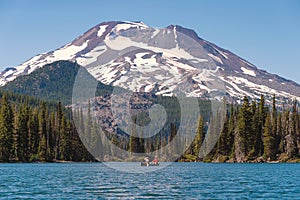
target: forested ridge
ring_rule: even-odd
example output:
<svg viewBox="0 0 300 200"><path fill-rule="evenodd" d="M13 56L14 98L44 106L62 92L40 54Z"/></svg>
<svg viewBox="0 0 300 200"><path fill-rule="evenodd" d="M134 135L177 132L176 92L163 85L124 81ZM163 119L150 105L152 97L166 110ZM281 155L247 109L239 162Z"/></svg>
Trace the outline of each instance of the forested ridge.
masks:
<svg viewBox="0 0 300 200"><path fill-rule="evenodd" d="M89 84L94 81L98 82L96 95L98 96L112 92L113 88L112 86L103 84L95 79L87 70L76 63L68 61L60 60L46 65L41 68L39 68L28 75L20 76L5 85L1 87L2 90L12 92L15 94L21 94L31 96L37 99L42 99L46 101L59 101L63 103L61 104L67 105L72 103L72 94L75 81L76 83L76 78L84 81L79 86L77 83L78 91L83 91L94 90ZM78 74L79 70L81 72Z"/></svg>

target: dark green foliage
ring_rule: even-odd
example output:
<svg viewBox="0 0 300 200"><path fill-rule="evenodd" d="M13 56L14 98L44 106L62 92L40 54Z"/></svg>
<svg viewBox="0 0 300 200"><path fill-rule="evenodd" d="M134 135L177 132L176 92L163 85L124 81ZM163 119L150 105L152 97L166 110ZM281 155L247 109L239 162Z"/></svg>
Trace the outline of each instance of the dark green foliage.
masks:
<svg viewBox="0 0 300 200"><path fill-rule="evenodd" d="M70 143L69 128L67 124L67 122L65 116L63 116L61 120L60 135L60 141L59 145L60 159L63 160L70 160L70 149L71 145Z"/></svg>
<svg viewBox="0 0 300 200"><path fill-rule="evenodd" d="M143 141L141 141L137 134L137 130L136 126L137 120L134 116L132 128L129 138L129 147L128 151L131 153L133 152L138 153L142 153L144 152L144 148Z"/></svg>
<svg viewBox="0 0 300 200"><path fill-rule="evenodd" d="M241 108L238 116L237 129L236 128L237 133L235 134L239 135L240 139L240 143L241 149L245 154L248 154L252 147L253 136L252 129L251 124L252 126L252 114L251 109L248 98L246 96L244 99L244 102Z"/></svg>
<svg viewBox="0 0 300 200"><path fill-rule="evenodd" d="M16 160L21 161L25 161L26 163L29 159L29 126L28 128L29 122L29 106L26 104L22 104L18 113L15 114L17 114L16 118L15 133L15 146Z"/></svg>
<svg viewBox="0 0 300 200"><path fill-rule="evenodd" d="M259 112L258 123L258 129L256 137L257 142L256 145L257 150L259 153L259 155L263 155L263 145L262 140L263 130L263 126L264 126L267 114L268 111L266 106L265 105L265 99L263 95L262 94L260 99L258 111Z"/></svg>
<svg viewBox="0 0 300 200"><path fill-rule="evenodd" d="M254 158L260 155L261 151L261 144L262 146L260 129L259 118L259 108L256 101L253 101L252 104L252 125L251 127L253 136L252 134L252 138L253 142L250 152L250 157Z"/></svg>
<svg viewBox="0 0 300 200"><path fill-rule="evenodd" d="M92 125L93 121L92 123L91 110L91 105L89 100L88 103L88 109L85 121L84 129L85 135L86 137L85 138L86 142L90 148L92 140L91 135Z"/></svg>
<svg viewBox="0 0 300 200"><path fill-rule="evenodd" d="M275 147L276 143L275 136L273 132L272 133L273 125L272 127L271 117L269 113L268 112L264 127L263 141L264 147L264 155L267 159L272 160L274 160L275 159L276 151Z"/></svg>
<svg viewBox="0 0 300 200"><path fill-rule="evenodd" d="M39 117L38 115L39 126L38 131L41 142L39 144L38 151L39 159L42 161L47 161L50 159L47 157L51 155L48 155L47 142L47 135L46 118L46 109L44 101L43 103L42 101L39 110Z"/></svg>
<svg viewBox="0 0 300 200"><path fill-rule="evenodd" d="M38 107L29 104L30 101L25 101L21 103L15 101L19 99L15 97L13 105L7 96L14 97L4 93L1 98L0 113L0 162L18 162L41 161L53 161L54 158L63 160L84 161L90 161L94 159L87 151L81 142L74 125L72 121L66 117L64 113L70 113L62 107L61 103L58 102L56 111L49 112L48 107L48 103L41 101Z"/></svg>
<svg viewBox="0 0 300 200"><path fill-rule="evenodd" d="M295 101L290 109L284 110L281 113L277 111L276 101L274 95L270 111L266 105L265 106L264 96L261 96L261 101L257 104L254 100L250 106L248 98L244 97L244 103L240 108L231 106L231 110L229 116L229 121L227 117L216 146L216 150L211 153L214 155L210 155L210 159L218 159L223 156L227 156L234 159L235 161L240 162L252 161L258 159L261 155L267 160L275 160L280 159L280 155L286 156L291 159L299 157L299 147L296 145L300 143L299 132L300 123L297 102ZM231 141L234 136L235 142Z"/></svg>
<svg viewBox="0 0 300 200"><path fill-rule="evenodd" d="M33 109L29 115L30 116L28 124L28 149L30 153L29 152L29 157L33 159L34 157L38 152L39 140L40 140L39 135L39 131L38 133L39 128L38 113L38 109L36 108L34 109Z"/></svg>
<svg viewBox="0 0 300 200"><path fill-rule="evenodd" d="M13 135L13 114L11 106L9 101L8 100L6 95L5 94L2 98L1 102L0 117L0 161L3 162L8 162L10 159L12 155Z"/></svg>
<svg viewBox="0 0 300 200"><path fill-rule="evenodd" d="M286 154L291 158L299 156L296 144L299 143L299 127L299 114L295 103L290 111L286 111L282 114L278 112L274 101L271 110L264 104L264 98L262 95L260 103L255 101L251 102L245 96L243 106L230 106L230 111L227 111L218 142L209 155L203 160L211 160L215 159L220 162L224 162L229 159L239 162L258 161L262 155L267 160L274 160L279 159L280 153ZM136 128L136 124L144 124L148 120L147 115L142 115L132 116L133 124L130 135L123 137L119 137L114 134L108 134L111 142L121 148L125 146L123 149L133 153L145 153L159 150L159 154L167 160L172 160L175 158L186 161L193 161L198 160L199 152L205 138L207 129L203 115L199 117L197 130L194 139L191 144L183 144L190 145L186 150L182 156L178 155L174 147L169 146L163 150L161 149L171 142L177 133L177 117L180 116L176 102L172 97L162 98L157 96L156 102L160 102L171 116L167 121L168 125L167 129L164 129L154 137L150 138L139 138L143 133ZM98 142L94 139L95 135L99 134L96 123L91 121L92 124L90 129L83 129L91 131L88 139L95 142L90 146L94 148ZM77 110L79 122L83 119L81 124L87 125L86 120L90 121L90 117L84 115L82 110ZM118 157L115 153L113 148L111 149L107 148L105 142L99 145L104 146L105 153L98 156L101 159L103 155L107 154ZM189 133L183 133L183 141L188 141L188 137ZM203 107L207 102L201 102ZM87 110L88 115L92 114ZM280 116L285 115L284 119ZM208 118L206 114L205 118Z"/></svg>
<svg viewBox="0 0 300 200"><path fill-rule="evenodd" d="M289 131L286 137L287 148L286 148L288 156L292 158L298 157L299 153L299 148L298 150L297 144L299 141L299 117L297 103L296 99L293 103L293 104L290 116L289 124Z"/></svg>
<svg viewBox="0 0 300 200"><path fill-rule="evenodd" d="M76 77L82 80L90 80L97 81L85 70L87 69L81 67L76 63L68 61L57 61L47 65L34 71L30 75L20 76L3 86L2 90L6 91L10 91L14 93L20 94L24 94L48 101L59 101L66 105L72 103L72 96L73 88ZM103 84L99 82L97 88L96 95L100 95L104 94L111 93L112 87ZM92 89L89 85L82 84L82 86L77 87L84 87L79 89L79 91L84 91ZM81 70L80 77L77 76L79 70Z"/></svg>
<svg viewBox="0 0 300 200"><path fill-rule="evenodd" d="M192 145L192 155L198 156L200 151L201 146L205 138L205 130L203 116L200 116L198 120L198 125L195 138L193 141L191 147Z"/></svg>
<svg viewBox="0 0 300 200"><path fill-rule="evenodd" d="M226 118L226 119L222 130L218 141L217 146L218 154L223 155L230 156L232 149L231 150L233 143L233 137L230 132L229 129L229 118L227 113Z"/></svg>

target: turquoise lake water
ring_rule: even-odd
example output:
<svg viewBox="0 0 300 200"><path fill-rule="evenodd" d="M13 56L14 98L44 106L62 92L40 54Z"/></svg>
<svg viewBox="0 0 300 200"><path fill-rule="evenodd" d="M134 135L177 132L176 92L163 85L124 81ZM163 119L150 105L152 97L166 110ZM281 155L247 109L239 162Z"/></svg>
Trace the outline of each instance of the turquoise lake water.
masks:
<svg viewBox="0 0 300 200"><path fill-rule="evenodd" d="M108 167L100 163L75 163L59 164L51 163L49 164L0 164L0 198L3 199L113 199L148 199L158 198L163 199L263 199L300 199L300 164L220 164L198 163L174 163L165 167L163 162L160 168L156 171L144 173L131 173L121 172ZM114 165L119 165L126 168L140 168L139 163L114 163Z"/></svg>

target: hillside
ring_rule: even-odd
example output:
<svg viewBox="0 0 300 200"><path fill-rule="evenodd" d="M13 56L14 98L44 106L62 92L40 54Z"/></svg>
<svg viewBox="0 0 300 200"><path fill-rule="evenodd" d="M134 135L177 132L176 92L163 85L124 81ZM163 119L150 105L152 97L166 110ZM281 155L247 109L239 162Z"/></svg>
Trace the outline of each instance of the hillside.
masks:
<svg viewBox="0 0 300 200"><path fill-rule="evenodd" d="M72 96L73 88L76 77L80 79L87 80L95 80L85 69L81 67L77 64L73 62L67 61L58 61L46 65L36 70L29 75L20 76L13 80L1 88L5 91L10 91L17 94L25 94L40 99L51 101L60 101L64 104L67 105L72 103ZM107 86L99 82L98 85L99 92L97 95L105 94L111 92L113 87ZM82 70L80 74L81 78L76 76L80 68ZM85 88L78 89L84 91L91 89L87 88L83 85Z"/></svg>

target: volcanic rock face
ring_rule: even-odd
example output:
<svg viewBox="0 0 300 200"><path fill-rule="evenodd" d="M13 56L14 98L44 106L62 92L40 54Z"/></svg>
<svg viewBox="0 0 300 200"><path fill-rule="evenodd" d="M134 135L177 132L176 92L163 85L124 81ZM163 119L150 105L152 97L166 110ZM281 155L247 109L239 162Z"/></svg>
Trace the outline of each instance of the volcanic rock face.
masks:
<svg viewBox="0 0 300 200"><path fill-rule="evenodd" d="M219 99L225 95L230 99L238 101L245 95L257 100L263 94L270 97L274 94L283 101L290 99L300 99L300 86L296 83L259 69L245 60L230 52L202 39L192 30L172 25L162 29L152 28L141 22L104 22L92 28L72 42L56 50L43 54L37 55L17 67L4 70L0 75L0 85L4 85L19 76L29 74L36 69L58 60L69 60L77 63L84 67L98 80L104 83L125 88L135 92L150 92L170 96L183 94L189 96Z"/></svg>

